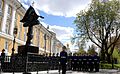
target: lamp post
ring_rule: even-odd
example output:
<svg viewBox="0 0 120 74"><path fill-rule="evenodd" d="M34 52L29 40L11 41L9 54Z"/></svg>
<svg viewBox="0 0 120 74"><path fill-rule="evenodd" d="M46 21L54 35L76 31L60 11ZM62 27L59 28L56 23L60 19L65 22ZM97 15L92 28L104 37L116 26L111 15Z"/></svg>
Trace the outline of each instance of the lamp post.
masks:
<svg viewBox="0 0 120 74"><path fill-rule="evenodd" d="M14 50L15 43L15 39L17 35L17 29L18 31L17 27L15 27L13 32L14 38L13 43L12 54L13 56L14 54L15 48Z"/></svg>

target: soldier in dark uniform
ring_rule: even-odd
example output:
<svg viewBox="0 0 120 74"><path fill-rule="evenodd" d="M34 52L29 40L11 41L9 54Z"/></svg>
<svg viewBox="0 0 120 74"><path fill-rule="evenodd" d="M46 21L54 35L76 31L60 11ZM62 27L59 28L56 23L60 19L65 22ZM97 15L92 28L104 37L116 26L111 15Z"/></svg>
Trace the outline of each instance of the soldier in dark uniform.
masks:
<svg viewBox="0 0 120 74"><path fill-rule="evenodd" d="M71 56L71 70L75 69L74 68L74 56Z"/></svg>
<svg viewBox="0 0 120 74"><path fill-rule="evenodd" d="M69 70L72 70L72 53L70 53L68 57L69 61L68 63L69 67L68 65Z"/></svg>
<svg viewBox="0 0 120 74"><path fill-rule="evenodd" d="M59 69L59 53L57 53L55 57L56 62L55 65L55 69Z"/></svg>
<svg viewBox="0 0 120 74"><path fill-rule="evenodd" d="M82 69L82 58L81 53L78 57L79 64L78 67L79 65L78 70L81 71Z"/></svg>
<svg viewBox="0 0 120 74"><path fill-rule="evenodd" d="M82 59L83 63L83 69L81 70L86 71L87 65L87 60L86 55L87 54L83 55L83 61Z"/></svg>
<svg viewBox="0 0 120 74"><path fill-rule="evenodd" d="M53 69L54 71L56 62L55 57L55 53L53 53L52 56L51 60L52 62L52 71Z"/></svg>
<svg viewBox="0 0 120 74"><path fill-rule="evenodd" d="M3 69L3 65L4 67L3 63L4 65L5 55L4 51L5 53L5 49L3 49L1 55L1 69Z"/></svg>
<svg viewBox="0 0 120 74"><path fill-rule="evenodd" d="M84 67L84 60L83 62L84 55L82 53L80 57L81 57L81 71L83 71Z"/></svg>
<svg viewBox="0 0 120 74"><path fill-rule="evenodd" d="M93 57L94 57L94 64L95 72L99 72L99 65L100 59L98 55L97 57L96 53Z"/></svg>
<svg viewBox="0 0 120 74"><path fill-rule="evenodd" d="M88 57L89 62L88 67L89 65L89 71L92 72L94 68L93 64L94 66L94 60L92 55L89 55L89 59Z"/></svg>
<svg viewBox="0 0 120 74"><path fill-rule="evenodd" d="M67 57L67 52L65 51L66 49L65 45L64 47L63 45L62 50L60 53L60 62L62 69L62 74L66 74L66 69Z"/></svg>
<svg viewBox="0 0 120 74"><path fill-rule="evenodd" d="M89 65L88 67L89 63L89 56L90 55L86 54L86 66L85 71L87 71L88 73L89 69Z"/></svg>
<svg viewBox="0 0 120 74"><path fill-rule="evenodd" d="M76 60L77 58L76 63L76 70L79 71L79 63L80 65L79 59L79 55L77 53Z"/></svg>
<svg viewBox="0 0 120 74"><path fill-rule="evenodd" d="M77 57L75 52L73 55L73 71L76 71L77 67Z"/></svg>
<svg viewBox="0 0 120 74"><path fill-rule="evenodd" d="M50 61L48 62L49 66L50 71L52 68L52 57L50 52L48 59Z"/></svg>

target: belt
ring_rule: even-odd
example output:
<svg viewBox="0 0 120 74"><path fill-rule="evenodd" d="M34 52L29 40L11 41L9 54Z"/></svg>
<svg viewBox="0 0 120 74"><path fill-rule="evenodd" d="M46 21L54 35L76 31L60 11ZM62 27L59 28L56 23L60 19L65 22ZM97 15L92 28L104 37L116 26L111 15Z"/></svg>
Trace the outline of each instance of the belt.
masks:
<svg viewBox="0 0 120 74"><path fill-rule="evenodd" d="M60 57L63 58L67 58L65 57Z"/></svg>

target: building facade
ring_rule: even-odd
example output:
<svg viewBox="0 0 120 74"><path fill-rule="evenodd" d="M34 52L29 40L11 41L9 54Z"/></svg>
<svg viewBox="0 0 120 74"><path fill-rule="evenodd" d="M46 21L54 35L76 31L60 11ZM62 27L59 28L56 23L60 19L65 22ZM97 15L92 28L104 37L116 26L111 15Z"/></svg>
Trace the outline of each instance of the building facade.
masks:
<svg viewBox="0 0 120 74"><path fill-rule="evenodd" d="M20 21L23 17L26 11L26 10L21 4L18 0L0 0L0 51L1 53L2 49L6 49L5 50L6 55L11 55L13 46L14 34L13 32L15 27L18 29L17 35L15 41L15 53L17 53L18 46L23 45L25 45L27 38L27 33L28 29L27 27L23 27L23 23L20 22ZM41 24L40 24L33 26L33 34L32 45L34 46L38 46L39 48L39 52L40 54L47 53L53 53L52 51L56 49L56 48L53 44L54 42L55 44L57 40L55 36L56 36L55 33L53 33L47 29ZM61 49L61 47L58 48Z"/></svg>
<svg viewBox="0 0 120 74"><path fill-rule="evenodd" d="M52 51L51 52L56 54L62 51L63 44L56 38L56 34L52 32L51 32L53 36L52 37L52 41L51 45L52 47Z"/></svg>

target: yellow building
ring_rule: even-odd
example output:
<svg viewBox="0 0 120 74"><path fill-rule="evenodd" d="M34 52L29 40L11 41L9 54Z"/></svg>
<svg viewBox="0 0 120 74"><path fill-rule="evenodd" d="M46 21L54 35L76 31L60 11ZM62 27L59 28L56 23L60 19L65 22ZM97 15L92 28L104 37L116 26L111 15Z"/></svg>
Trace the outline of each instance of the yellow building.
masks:
<svg viewBox="0 0 120 74"><path fill-rule="evenodd" d="M15 53L17 53L18 46L23 45L25 45L25 43L27 39L27 29L28 29L27 27L23 27L23 23L20 22L20 21L23 17L26 11L26 10L21 4L18 0L0 0L0 53L2 49L5 49L5 53L8 55L11 55L12 50L13 46L14 35L13 33L15 26L18 30L17 35L15 41L16 39L15 44ZM51 32L47 29L41 24L38 25L34 26L33 30L33 34L32 45L34 46L38 46L39 48L39 53L44 53L44 52L48 53L52 53L53 50L57 48L53 48L52 42L53 43L57 40L55 36L53 39L53 33ZM45 38L46 36L46 40Z"/></svg>

